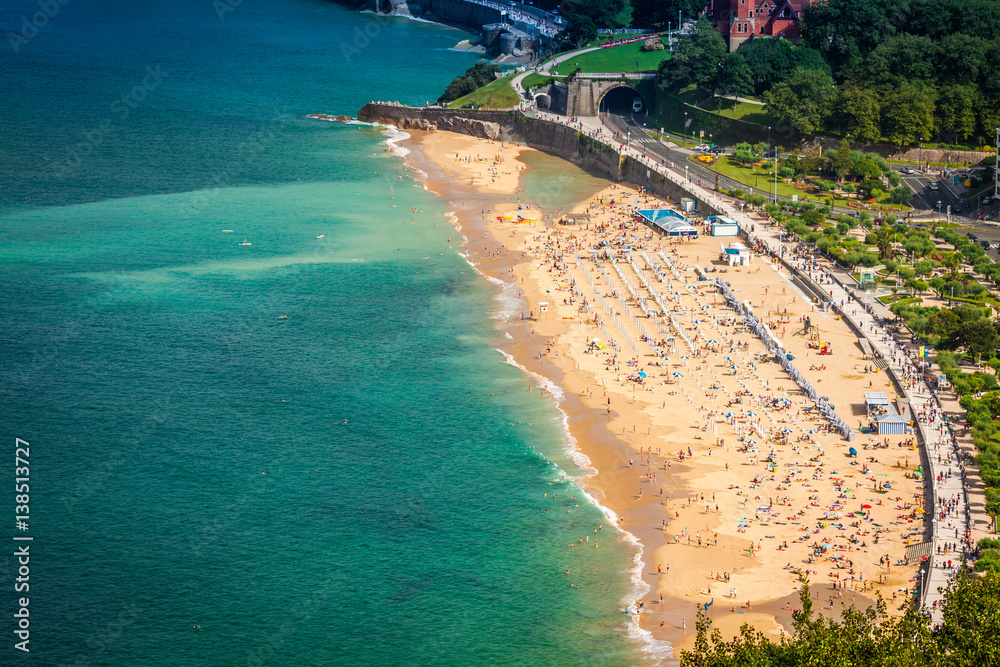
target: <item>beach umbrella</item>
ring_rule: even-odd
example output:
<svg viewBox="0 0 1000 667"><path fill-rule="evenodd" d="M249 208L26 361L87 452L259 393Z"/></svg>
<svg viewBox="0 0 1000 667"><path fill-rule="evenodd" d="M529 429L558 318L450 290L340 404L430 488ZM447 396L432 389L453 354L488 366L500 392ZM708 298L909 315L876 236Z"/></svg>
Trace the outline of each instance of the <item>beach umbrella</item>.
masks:
<svg viewBox="0 0 1000 667"><path fill-rule="evenodd" d="M639 375L639 377L643 379L647 378L647 374L644 372L640 372Z"/></svg>
<svg viewBox="0 0 1000 667"><path fill-rule="evenodd" d="M673 372L672 375L674 377L684 377L681 373L677 372Z"/></svg>
<svg viewBox="0 0 1000 667"><path fill-rule="evenodd" d="M863 504L862 507L864 509L871 509L872 507L871 505L867 504Z"/></svg>

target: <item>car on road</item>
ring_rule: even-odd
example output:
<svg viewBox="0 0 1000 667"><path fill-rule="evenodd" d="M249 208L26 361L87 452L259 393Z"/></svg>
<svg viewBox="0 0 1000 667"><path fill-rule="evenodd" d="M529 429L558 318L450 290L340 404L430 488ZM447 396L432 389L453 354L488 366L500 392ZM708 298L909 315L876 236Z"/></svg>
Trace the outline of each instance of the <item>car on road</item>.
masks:
<svg viewBox="0 0 1000 667"><path fill-rule="evenodd" d="M711 152L718 155L726 152L726 147L722 146L716 146L712 148L711 147L710 152Z"/></svg>
<svg viewBox="0 0 1000 667"><path fill-rule="evenodd" d="M973 242L978 242L978 236L977 236L973 233L970 232L966 234L966 235L969 240Z"/></svg>
<svg viewBox="0 0 1000 667"><path fill-rule="evenodd" d="M914 174L914 169L910 167L906 167L901 170L903 174Z"/></svg>
<svg viewBox="0 0 1000 667"><path fill-rule="evenodd" d="M637 97L632 100L632 113L639 113L642 109L642 97Z"/></svg>
<svg viewBox="0 0 1000 667"><path fill-rule="evenodd" d="M989 196L985 196L982 201L982 205L987 205L991 203L993 198Z"/></svg>
<svg viewBox="0 0 1000 667"><path fill-rule="evenodd" d="M939 188L938 184L935 182L930 182L928 186L929 189L934 190L938 190Z"/></svg>
<svg viewBox="0 0 1000 667"><path fill-rule="evenodd" d="M711 147L707 144L699 144L695 149L695 150L702 151L709 151Z"/></svg>
<svg viewBox="0 0 1000 667"><path fill-rule="evenodd" d="M987 250L991 248L991 244L988 240L984 240L980 242L981 247L982 247Z"/></svg>

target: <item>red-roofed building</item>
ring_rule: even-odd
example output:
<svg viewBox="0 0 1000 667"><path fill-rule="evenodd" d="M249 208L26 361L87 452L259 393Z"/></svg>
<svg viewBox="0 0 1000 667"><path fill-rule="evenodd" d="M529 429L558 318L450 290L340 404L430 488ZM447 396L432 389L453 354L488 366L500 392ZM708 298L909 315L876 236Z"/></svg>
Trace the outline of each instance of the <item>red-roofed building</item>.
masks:
<svg viewBox="0 0 1000 667"><path fill-rule="evenodd" d="M707 11L708 18L715 23L723 37L727 39L730 51L735 51L741 43L752 37L768 37L779 36L794 40L800 35L798 23L804 8L811 4L811 0L710 0Z"/></svg>

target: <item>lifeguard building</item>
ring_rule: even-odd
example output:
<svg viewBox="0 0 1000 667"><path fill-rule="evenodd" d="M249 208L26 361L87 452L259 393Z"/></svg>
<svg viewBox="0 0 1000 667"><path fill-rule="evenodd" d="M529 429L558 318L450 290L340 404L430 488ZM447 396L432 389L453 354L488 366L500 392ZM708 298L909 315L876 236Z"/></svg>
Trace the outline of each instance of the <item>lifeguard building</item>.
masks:
<svg viewBox="0 0 1000 667"><path fill-rule="evenodd" d="M752 37L782 37L793 40L801 36L798 23L805 8L811 4L811 0L709 0L707 15L727 41L730 51L735 51L743 42Z"/></svg>

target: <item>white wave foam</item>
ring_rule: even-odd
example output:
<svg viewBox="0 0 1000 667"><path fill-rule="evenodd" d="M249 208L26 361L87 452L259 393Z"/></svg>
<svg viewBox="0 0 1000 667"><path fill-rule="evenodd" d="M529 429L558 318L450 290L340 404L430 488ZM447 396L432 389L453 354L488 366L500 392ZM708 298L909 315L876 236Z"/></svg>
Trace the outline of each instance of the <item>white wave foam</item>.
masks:
<svg viewBox="0 0 1000 667"><path fill-rule="evenodd" d="M633 556L633 565L630 571L632 587L629 593L622 601L622 605L627 609L637 600L642 599L650 592L651 586L641 577L645 567L643 545L634 534L619 527L619 516L613 510L599 502L598 498L580 485L582 481L595 475L599 472L594 468L590 459L579 449L577 441L570 431L568 414L561 405L565 399L565 393L562 388L548 378L532 371L520 364L507 352L497 349L508 364L517 368L533 379L537 385L551 395L561 416L566 444L564 450L570 458L585 474L574 480L585 499L598 508L611 526L615 527L621 535L623 540L632 545L635 550ZM639 624L638 614L630 613L626 631L626 636L640 644L642 652L657 663L673 656L673 647L668 641L656 639L651 632L642 628Z"/></svg>
<svg viewBox="0 0 1000 667"><path fill-rule="evenodd" d="M410 153L410 150L398 145L401 141L410 138L410 134L400 130L394 126L388 125L383 133L387 138L386 143L392 153L397 156L402 157Z"/></svg>

